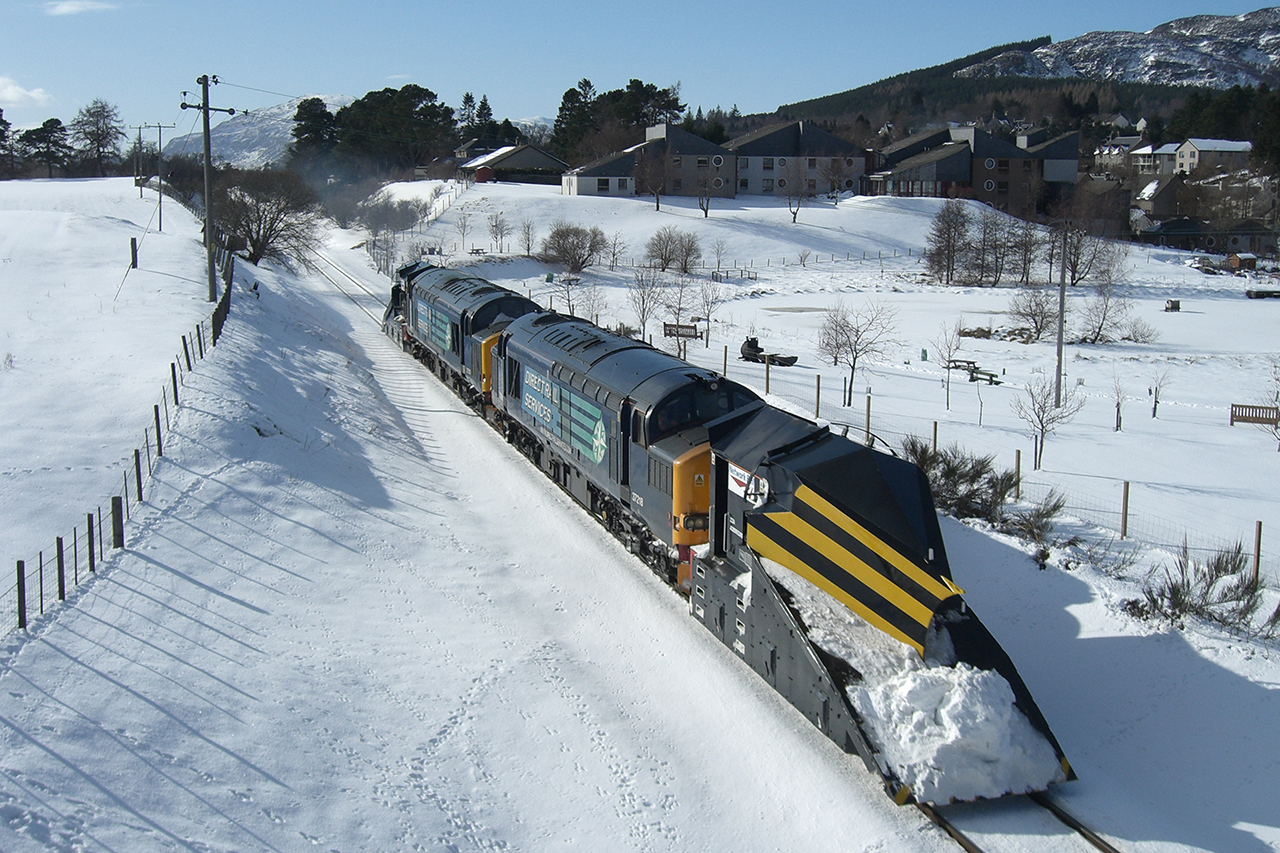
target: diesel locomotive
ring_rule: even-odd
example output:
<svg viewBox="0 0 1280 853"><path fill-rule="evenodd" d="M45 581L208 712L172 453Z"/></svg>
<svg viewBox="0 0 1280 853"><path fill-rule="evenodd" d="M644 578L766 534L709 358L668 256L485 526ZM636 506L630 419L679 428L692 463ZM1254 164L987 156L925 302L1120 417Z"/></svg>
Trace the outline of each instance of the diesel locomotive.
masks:
<svg viewBox="0 0 1280 853"><path fill-rule="evenodd" d="M806 625L773 572L792 571L872 626L925 658L943 658L999 673L1010 685L1016 708L1050 745L1059 765L1050 783L1076 777L1012 661L967 605L952 577L927 479L913 464L832 433L828 428L768 405L752 389L643 343L606 331L585 320L543 309L529 298L465 272L418 262L398 269L383 329L497 428L510 442L688 600L690 613L845 751L859 755L897 803L915 802L918 796L885 758L849 695L859 671L812 642Z"/></svg>

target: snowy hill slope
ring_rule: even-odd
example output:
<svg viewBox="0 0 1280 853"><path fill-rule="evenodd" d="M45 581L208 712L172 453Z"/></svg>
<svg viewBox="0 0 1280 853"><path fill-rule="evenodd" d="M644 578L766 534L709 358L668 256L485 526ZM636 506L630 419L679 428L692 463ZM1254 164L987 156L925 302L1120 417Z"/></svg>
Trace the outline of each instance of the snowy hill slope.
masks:
<svg viewBox="0 0 1280 853"><path fill-rule="evenodd" d="M957 77L1028 76L1042 78L1073 78L1170 85L1193 85L1220 88L1276 83L1280 66L1280 8L1267 8L1239 16L1200 15L1171 21L1143 33L1122 32L1093 32L1030 51L1011 51L956 72Z"/></svg>
<svg viewBox="0 0 1280 853"><path fill-rule="evenodd" d="M355 99L344 95L305 95L278 105L232 116L212 127L210 134L211 153L215 162L224 162L236 167L249 169L265 167L282 162L289 146L292 142L293 119L300 101L319 96L333 112ZM198 128L196 132L177 137L165 143L164 154L166 158L182 155L201 155L203 148L201 134Z"/></svg>

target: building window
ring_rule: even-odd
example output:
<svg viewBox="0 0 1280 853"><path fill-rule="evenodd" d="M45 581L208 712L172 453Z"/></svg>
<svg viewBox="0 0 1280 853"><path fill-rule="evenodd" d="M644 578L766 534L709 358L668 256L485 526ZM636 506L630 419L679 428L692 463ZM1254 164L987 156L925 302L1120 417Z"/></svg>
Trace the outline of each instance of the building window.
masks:
<svg viewBox="0 0 1280 853"><path fill-rule="evenodd" d="M817 158L808 158L808 169L817 169Z"/></svg>
<svg viewBox="0 0 1280 853"><path fill-rule="evenodd" d="M985 191L990 192L994 191L996 187L995 181L991 180L987 180L984 184Z"/></svg>
<svg viewBox="0 0 1280 853"><path fill-rule="evenodd" d="M986 170L994 170L996 166L996 161L992 158L987 158L984 163Z"/></svg>
<svg viewBox="0 0 1280 853"><path fill-rule="evenodd" d="M749 182L747 178L741 178L739 182L739 188L744 191L748 190L749 186Z"/></svg>
<svg viewBox="0 0 1280 853"><path fill-rule="evenodd" d="M997 191L999 195L1008 195L1009 189L1009 183L1006 181L1000 181L997 185Z"/></svg>
<svg viewBox="0 0 1280 853"><path fill-rule="evenodd" d="M774 169L774 158L762 158L762 169L766 171L770 171Z"/></svg>
<svg viewBox="0 0 1280 853"><path fill-rule="evenodd" d="M678 156L671 158L671 164L673 168L681 168L682 164L682 158Z"/></svg>
<svg viewBox="0 0 1280 853"><path fill-rule="evenodd" d="M1007 173L1009 170L1009 160L1005 159L998 160L998 171L1002 173Z"/></svg>
<svg viewBox="0 0 1280 853"><path fill-rule="evenodd" d="M709 165L709 156L698 156L696 159L697 168L707 168Z"/></svg>
<svg viewBox="0 0 1280 853"><path fill-rule="evenodd" d="M626 190L628 187L628 178L619 178L618 181L618 186L617 184L619 190Z"/></svg>
<svg viewBox="0 0 1280 853"><path fill-rule="evenodd" d="M680 191L682 188L682 179L678 178L674 178L672 181L672 191Z"/></svg>
<svg viewBox="0 0 1280 853"><path fill-rule="evenodd" d="M742 157L738 159L738 167L745 170L748 166L748 158Z"/></svg>
<svg viewBox="0 0 1280 853"><path fill-rule="evenodd" d="M779 168L785 167L786 163L786 158L777 158L777 164Z"/></svg>
<svg viewBox="0 0 1280 853"><path fill-rule="evenodd" d="M785 178L779 178L777 181L777 186L780 188L784 188L787 186L787 182Z"/></svg>
<svg viewBox="0 0 1280 853"><path fill-rule="evenodd" d="M767 178L762 181L762 185L761 189L762 193L773 193L774 183L773 179L767 179Z"/></svg>
<svg viewBox="0 0 1280 853"><path fill-rule="evenodd" d="M715 155L712 159L712 165L717 168L719 168L723 165L724 161L723 157L720 155Z"/></svg>
<svg viewBox="0 0 1280 853"><path fill-rule="evenodd" d="M713 181L712 185L715 189L719 189L723 187L724 183L723 179L717 176Z"/></svg>
<svg viewBox="0 0 1280 853"><path fill-rule="evenodd" d="M597 192L608 193L610 188L610 183L609 178L597 178Z"/></svg>

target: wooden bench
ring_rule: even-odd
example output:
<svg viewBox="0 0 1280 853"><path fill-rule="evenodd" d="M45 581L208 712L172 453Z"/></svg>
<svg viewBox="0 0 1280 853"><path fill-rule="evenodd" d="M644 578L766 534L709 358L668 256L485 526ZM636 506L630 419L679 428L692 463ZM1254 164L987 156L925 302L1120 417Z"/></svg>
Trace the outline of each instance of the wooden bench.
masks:
<svg viewBox="0 0 1280 853"><path fill-rule="evenodd" d="M993 371L984 370L975 368L969 372L969 382L975 382L984 381L991 385L1001 384L1001 382Z"/></svg>
<svg viewBox="0 0 1280 853"><path fill-rule="evenodd" d="M1230 425L1241 423L1266 425L1274 427L1280 426L1280 407L1255 405L1232 404L1230 412Z"/></svg>
<svg viewBox="0 0 1280 853"><path fill-rule="evenodd" d="M963 359L953 359L949 360L946 366L946 370L963 370L967 372L971 372L978 369L978 365L975 361Z"/></svg>

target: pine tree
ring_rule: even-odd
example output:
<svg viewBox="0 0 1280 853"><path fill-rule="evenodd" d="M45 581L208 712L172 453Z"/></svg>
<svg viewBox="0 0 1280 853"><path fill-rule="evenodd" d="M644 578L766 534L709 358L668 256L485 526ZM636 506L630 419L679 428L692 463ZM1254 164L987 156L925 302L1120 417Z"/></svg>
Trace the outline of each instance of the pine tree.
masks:
<svg viewBox="0 0 1280 853"><path fill-rule="evenodd" d="M470 132L476 121L476 102L472 93L469 91L463 94L460 105L458 119L461 126L465 131Z"/></svg>

